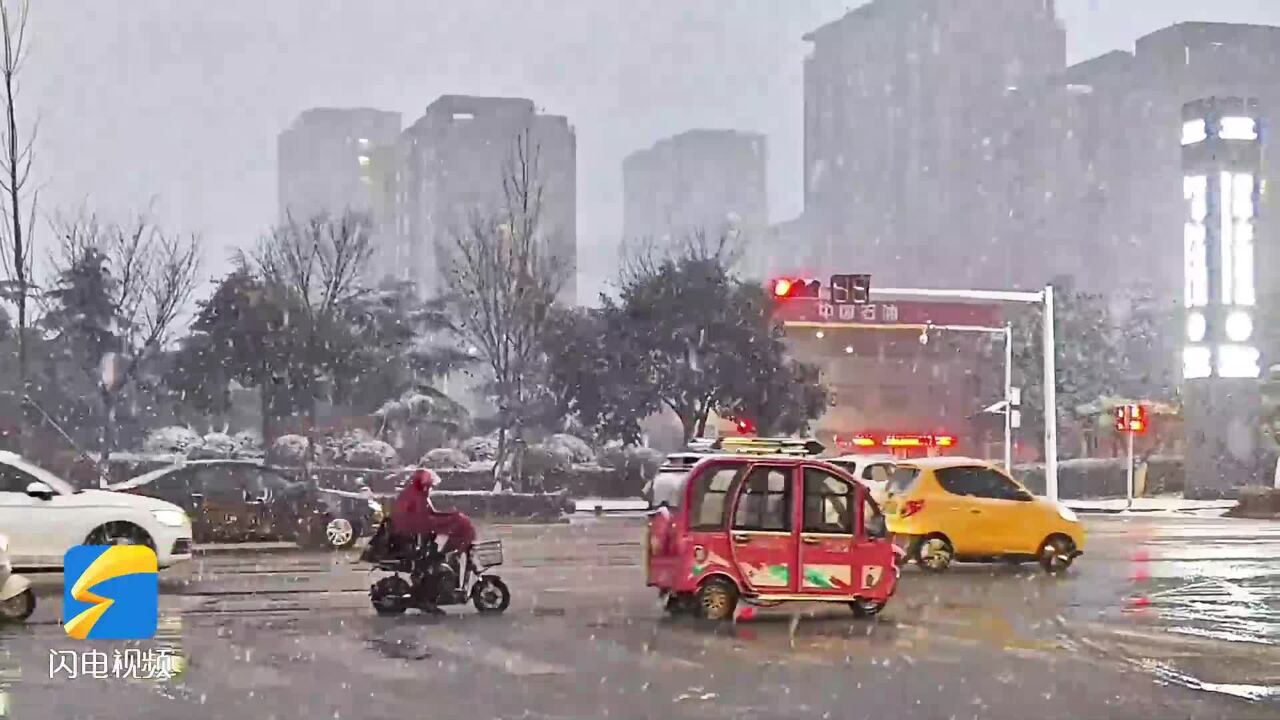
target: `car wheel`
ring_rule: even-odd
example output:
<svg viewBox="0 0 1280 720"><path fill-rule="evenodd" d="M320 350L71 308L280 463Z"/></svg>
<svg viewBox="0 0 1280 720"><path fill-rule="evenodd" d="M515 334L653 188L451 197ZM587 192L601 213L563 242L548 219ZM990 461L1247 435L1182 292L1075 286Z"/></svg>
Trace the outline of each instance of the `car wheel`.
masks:
<svg viewBox="0 0 1280 720"><path fill-rule="evenodd" d="M325 525L324 530L325 544L332 549L346 549L354 545L358 537L358 533L354 524L349 520L343 517L331 517Z"/></svg>
<svg viewBox="0 0 1280 720"><path fill-rule="evenodd" d="M916 548L915 559L918 565L923 569L929 572L938 573L945 571L954 560L954 548L947 538L939 534L935 534L926 537L921 540Z"/></svg>
<svg viewBox="0 0 1280 720"><path fill-rule="evenodd" d="M31 589L27 589L18 595L4 601L0 601L0 621L22 622L31 616L36 606L36 598Z"/></svg>
<svg viewBox="0 0 1280 720"><path fill-rule="evenodd" d="M738 599L738 592L736 587L726 580L714 578L703 583L697 592L695 610L698 616L703 619L718 622L732 620Z"/></svg>
<svg viewBox="0 0 1280 720"><path fill-rule="evenodd" d="M849 602L849 605L855 618L868 618L876 616L886 605L886 601L874 601L862 598Z"/></svg>
<svg viewBox="0 0 1280 720"><path fill-rule="evenodd" d="M1043 569L1050 574L1055 574L1063 572L1069 568L1074 559L1075 546L1071 539L1058 535L1046 539L1041 548L1039 555L1039 561Z"/></svg>
<svg viewBox="0 0 1280 720"><path fill-rule="evenodd" d="M109 522L93 530L86 539L85 544L92 545L142 545L155 550L154 542L148 533L140 527L127 522Z"/></svg>

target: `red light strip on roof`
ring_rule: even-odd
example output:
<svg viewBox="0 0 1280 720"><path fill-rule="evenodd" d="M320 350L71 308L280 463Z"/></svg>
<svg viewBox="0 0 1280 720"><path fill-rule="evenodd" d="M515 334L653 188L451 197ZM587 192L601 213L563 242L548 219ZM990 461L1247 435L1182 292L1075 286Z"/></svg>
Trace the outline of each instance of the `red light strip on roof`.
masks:
<svg viewBox="0 0 1280 720"><path fill-rule="evenodd" d="M892 448L913 448L930 447L947 448L954 447L957 443L956 437L951 435L939 435L927 434L923 435L907 434L889 434L879 438L873 435L862 434L852 436L847 444L862 448L870 448L880 446ZM841 442L838 437L837 443Z"/></svg>

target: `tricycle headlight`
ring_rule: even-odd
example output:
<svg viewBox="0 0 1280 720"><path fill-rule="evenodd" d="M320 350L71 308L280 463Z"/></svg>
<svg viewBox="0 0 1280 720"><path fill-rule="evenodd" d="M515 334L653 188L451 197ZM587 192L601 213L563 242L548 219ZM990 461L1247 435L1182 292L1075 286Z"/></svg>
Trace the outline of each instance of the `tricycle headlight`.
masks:
<svg viewBox="0 0 1280 720"><path fill-rule="evenodd" d="M184 512L176 510L153 510L152 514L158 523L170 527L182 527L188 523L188 519Z"/></svg>
<svg viewBox="0 0 1280 720"><path fill-rule="evenodd" d="M381 503L370 498L367 502L370 510L377 520L381 520L383 516L383 509Z"/></svg>
<svg viewBox="0 0 1280 720"><path fill-rule="evenodd" d="M1074 523L1078 522L1078 516L1069 508L1065 505L1060 503L1057 506L1058 513L1063 520Z"/></svg>

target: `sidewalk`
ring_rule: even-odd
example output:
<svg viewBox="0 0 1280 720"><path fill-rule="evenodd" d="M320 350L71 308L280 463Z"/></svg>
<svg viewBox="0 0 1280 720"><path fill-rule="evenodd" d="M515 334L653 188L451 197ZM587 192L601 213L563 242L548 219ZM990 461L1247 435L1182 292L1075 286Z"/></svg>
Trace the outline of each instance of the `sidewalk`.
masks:
<svg viewBox="0 0 1280 720"><path fill-rule="evenodd" d="M1153 498L1135 498L1130 508L1127 500L1122 498L1098 500L1063 500L1066 506L1077 513L1088 514L1155 513L1178 514L1193 514L1210 517L1218 517L1236 505L1235 501L1227 500L1192 500L1176 497L1157 497Z"/></svg>

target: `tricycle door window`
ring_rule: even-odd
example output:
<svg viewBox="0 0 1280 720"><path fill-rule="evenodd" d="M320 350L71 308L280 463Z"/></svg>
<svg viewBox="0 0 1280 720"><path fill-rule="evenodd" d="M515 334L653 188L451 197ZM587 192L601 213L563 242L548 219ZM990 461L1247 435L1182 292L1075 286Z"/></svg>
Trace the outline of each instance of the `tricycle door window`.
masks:
<svg viewBox="0 0 1280 720"><path fill-rule="evenodd" d="M735 480L743 468L741 462L714 466L700 473L694 481L689 518L691 530L724 530L726 515Z"/></svg>
<svg viewBox="0 0 1280 720"><path fill-rule="evenodd" d="M801 567L801 591L808 593L839 595L851 595L855 572L853 550L855 541L857 486L818 468L805 468L804 476L803 526L799 550Z"/></svg>
<svg viewBox="0 0 1280 720"><path fill-rule="evenodd" d="M795 591L796 537L793 531L795 468L787 466L753 465L741 487L734 508L731 538L733 561L747 587L763 594Z"/></svg>

